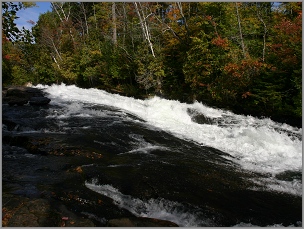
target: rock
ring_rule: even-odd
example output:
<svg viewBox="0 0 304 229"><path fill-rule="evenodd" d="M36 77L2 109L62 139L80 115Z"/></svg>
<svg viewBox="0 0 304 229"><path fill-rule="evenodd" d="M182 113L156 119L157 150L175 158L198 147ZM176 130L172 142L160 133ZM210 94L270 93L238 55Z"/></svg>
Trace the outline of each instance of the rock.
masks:
<svg viewBox="0 0 304 229"><path fill-rule="evenodd" d="M3 116L2 117L2 129L5 130L11 131L15 129L17 125L18 124L8 119L7 117Z"/></svg>
<svg viewBox="0 0 304 229"><path fill-rule="evenodd" d="M24 91L30 95L32 97L43 97L43 94L41 90L36 88L26 87L25 86Z"/></svg>
<svg viewBox="0 0 304 229"><path fill-rule="evenodd" d="M10 206L8 201L5 207L6 211L4 213L4 217L5 221L2 226L15 227L36 227L47 226L54 227L59 224L60 217L59 213L54 210L53 209L47 200L43 199L37 199L31 200L27 198L20 197L20 198L16 197L12 197L16 200L17 207Z"/></svg>
<svg viewBox="0 0 304 229"><path fill-rule="evenodd" d="M26 97L22 97L10 96L8 100L7 98L7 103L11 106L12 106L16 105L21 106L28 103L28 99Z"/></svg>
<svg viewBox="0 0 304 229"><path fill-rule="evenodd" d="M191 120L196 123L201 124L212 124L213 122L212 118L207 117L203 114L198 111L197 110L188 108L187 111L190 116L191 116Z"/></svg>
<svg viewBox="0 0 304 229"><path fill-rule="evenodd" d="M26 92L24 87L11 87L10 89L9 87L6 93L6 97L13 97L24 98L29 99L30 95Z"/></svg>
<svg viewBox="0 0 304 229"><path fill-rule="evenodd" d="M21 106L30 102L31 105L46 105L51 101L50 99L45 97L40 89L28 87L20 86L16 87L11 87L7 89L5 88L2 93L3 97L3 102L5 102L12 106L16 105Z"/></svg>
<svg viewBox="0 0 304 229"><path fill-rule="evenodd" d="M94 227L95 225L91 220L78 216L61 204L56 202L56 203L49 200L40 198L36 199L32 199L24 197L13 195L8 193L4 193L3 198L5 202L4 206L2 208L2 226L5 227L57 227L61 226L72 227Z"/></svg>
<svg viewBox="0 0 304 229"><path fill-rule="evenodd" d="M33 87L32 82L28 82L23 85L27 87L32 87L32 85Z"/></svg>
<svg viewBox="0 0 304 229"><path fill-rule="evenodd" d="M51 100L49 98L43 97L31 97L29 101L30 105L47 105Z"/></svg>
<svg viewBox="0 0 304 229"><path fill-rule="evenodd" d="M115 219L109 220L109 221L107 225L109 227L178 227L178 225L174 223L169 221L151 218L141 217L132 217L130 218L125 218Z"/></svg>
<svg viewBox="0 0 304 229"><path fill-rule="evenodd" d="M211 118L207 117L202 114L197 114L199 115L195 115L191 118L193 122L200 124L207 124L212 125L214 122Z"/></svg>
<svg viewBox="0 0 304 229"><path fill-rule="evenodd" d="M89 219L78 216L73 212L68 209L65 205L59 204L59 206L57 206L57 210L61 216L60 224L57 226L66 227L93 227L95 226L93 222Z"/></svg>
<svg viewBox="0 0 304 229"><path fill-rule="evenodd" d="M10 97L11 96L27 98L28 99L32 97L39 97L43 96L43 94L40 90L36 88L26 87L11 87L7 89L6 93L6 97Z"/></svg>

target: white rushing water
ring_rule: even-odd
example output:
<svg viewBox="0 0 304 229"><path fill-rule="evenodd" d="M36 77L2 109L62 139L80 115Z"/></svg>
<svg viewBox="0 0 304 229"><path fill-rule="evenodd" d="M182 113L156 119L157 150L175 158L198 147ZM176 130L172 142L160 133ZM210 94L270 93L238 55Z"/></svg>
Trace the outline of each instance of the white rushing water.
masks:
<svg viewBox="0 0 304 229"><path fill-rule="evenodd" d="M94 89L82 89L75 86L68 86L62 84L49 86L38 85L37 88L42 88L47 92L52 104L65 107L66 112L63 116L67 117L71 115L92 116L105 115L105 113L95 110L87 110L84 113L83 103L110 106L132 114L145 121L150 125L168 132L180 138L191 140L203 145L209 146L223 151L236 158L235 162L239 163L243 168L254 171L275 174L289 170L296 171L302 170L302 129L293 127L286 124L277 123L269 119L260 119L249 116L237 115L231 112L212 108L198 102L191 104L181 103L177 101L163 99L158 97L142 100L132 98L108 93L102 90ZM199 124L192 119L193 114L199 114L213 120L214 124Z"/></svg>
<svg viewBox="0 0 304 229"><path fill-rule="evenodd" d="M92 181L86 181L85 186L93 191L99 193L112 199L115 204L121 208L127 209L137 217L144 217L155 218L159 219L166 220L176 223L179 227L198 227L213 226L217 226L212 220L205 217L203 212L199 208L192 211L188 208L184 206L180 203L168 200L162 198L156 199L150 199L145 201L122 193L111 185L108 184L102 185L97 184L97 179L93 179ZM249 223L239 223L233 227L260 227ZM273 225L269 225L266 227L285 227L281 224L275 224ZM301 226L303 222L297 221L298 225ZM290 227L294 227L294 225L290 225Z"/></svg>
<svg viewBox="0 0 304 229"><path fill-rule="evenodd" d="M145 217L154 218L171 221L179 225L179 226L188 227L200 226L213 225L214 223L209 219L203 217L201 212L194 211L193 213L189 212L189 209L187 209L180 203L168 200L162 198L156 199L151 199L144 201L140 199L132 197L133 196L123 194L119 190L108 184L104 185L100 185L96 184L97 180L93 180L93 181L85 183L86 187L96 192L111 198L117 206L128 210L135 215L139 217Z"/></svg>

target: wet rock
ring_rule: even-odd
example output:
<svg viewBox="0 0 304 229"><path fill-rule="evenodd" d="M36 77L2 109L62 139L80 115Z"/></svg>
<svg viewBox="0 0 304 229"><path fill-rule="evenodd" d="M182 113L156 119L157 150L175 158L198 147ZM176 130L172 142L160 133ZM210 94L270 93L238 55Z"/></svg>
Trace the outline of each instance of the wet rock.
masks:
<svg viewBox="0 0 304 229"><path fill-rule="evenodd" d="M207 117L198 111L194 109L187 109L188 114L190 115L193 122L200 124L212 124L213 122L213 120L212 119Z"/></svg>
<svg viewBox="0 0 304 229"><path fill-rule="evenodd" d="M287 171L280 173L276 175L276 178L284 181L293 181L294 179L301 180L302 180L302 171Z"/></svg>
<svg viewBox="0 0 304 229"><path fill-rule="evenodd" d="M3 143L12 146L24 147L29 153L34 154L46 155L48 154L48 150L44 147L49 144L49 139L47 138L35 139L37 138L31 138L27 136L3 136L2 139Z"/></svg>
<svg viewBox="0 0 304 229"><path fill-rule="evenodd" d="M169 221L151 218L141 217L132 217L130 218L125 218L115 219L109 220L108 225L106 226L111 227L178 227L178 225L174 223Z"/></svg>
<svg viewBox="0 0 304 229"><path fill-rule="evenodd" d="M15 97L28 99L30 96L25 90L23 87L10 87L12 88L8 88L6 92L6 97Z"/></svg>
<svg viewBox="0 0 304 229"><path fill-rule="evenodd" d="M14 136L16 137L8 136L3 136L2 139L3 144L8 144L12 146L25 146L29 141L29 137L25 136Z"/></svg>
<svg viewBox="0 0 304 229"><path fill-rule="evenodd" d="M26 97L22 97L10 96L8 100L7 98L7 103L11 106L12 106L16 105L21 106L28 103L28 99Z"/></svg>
<svg viewBox="0 0 304 229"><path fill-rule="evenodd" d="M29 87L25 87L24 91L30 95L32 97L42 97L43 95L42 91L40 89Z"/></svg>
<svg viewBox="0 0 304 229"><path fill-rule="evenodd" d="M36 199L32 200L28 198L20 197L15 196L6 194L3 199L7 200L2 209L3 213L3 217L2 226L17 227L28 227L51 226L56 226L59 224L60 214L53 209L48 201L44 199ZM11 198L9 200L5 199L9 197Z"/></svg>
<svg viewBox="0 0 304 229"><path fill-rule="evenodd" d="M28 98L33 97L38 97L43 96L43 94L40 90L36 88L26 87L18 86L20 87L11 87L7 89L6 96L16 96L21 97L19 96L24 96Z"/></svg>
<svg viewBox="0 0 304 229"><path fill-rule="evenodd" d="M15 129L17 125L18 124L14 122L10 120L9 120L5 117L3 115L2 120L2 125L5 125L6 130L11 131ZM4 128L4 126L1 127Z"/></svg>
<svg viewBox="0 0 304 229"><path fill-rule="evenodd" d="M2 226L7 227L57 227L61 226L74 227L92 227L95 225L91 220L78 216L69 210L64 206L57 203L53 203L49 200L40 198L36 199L31 199L23 197L15 196L4 192L4 204L2 210L3 218L2 222Z"/></svg>
<svg viewBox="0 0 304 229"><path fill-rule="evenodd" d="M192 121L199 124L207 124L211 125L213 122L213 120L212 119L207 117L202 114L198 114L196 115L195 115L192 117Z"/></svg>
<svg viewBox="0 0 304 229"><path fill-rule="evenodd" d="M30 105L47 105L51 100L49 98L43 97L31 97L29 101Z"/></svg>
<svg viewBox="0 0 304 229"><path fill-rule="evenodd" d="M3 103L7 103L11 106L12 106L16 105L21 106L30 102L31 105L44 105L48 104L51 100L45 97L40 89L28 87L20 86L16 87L11 87L7 89L4 89L2 93L3 97Z"/></svg>
<svg viewBox="0 0 304 229"><path fill-rule="evenodd" d="M58 206L58 212L60 213L61 217L60 217L61 219L60 224L57 226L74 227L93 227L95 226L93 222L87 218L81 217L78 216L71 211L67 209L67 207L63 205L59 205L61 206Z"/></svg>

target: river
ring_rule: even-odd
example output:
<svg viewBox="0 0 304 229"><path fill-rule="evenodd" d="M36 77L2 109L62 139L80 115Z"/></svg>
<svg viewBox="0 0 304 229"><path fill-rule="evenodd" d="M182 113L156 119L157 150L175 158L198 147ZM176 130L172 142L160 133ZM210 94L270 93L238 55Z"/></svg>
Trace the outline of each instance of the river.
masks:
<svg viewBox="0 0 304 229"><path fill-rule="evenodd" d="M19 124L10 130L7 124L3 124L3 136L37 136L51 139L55 145L57 141L63 146L76 147L99 156L82 161L78 159L77 165L84 174L78 185L65 184L78 193L95 193L94 199L109 199L121 211L127 212L131 215L168 220L182 226L192 227L203 226L301 226L302 222L302 129L275 122L267 118L261 119L250 116L238 115L228 111L209 107L199 102L188 104L157 97L141 100L110 93L96 89L82 89L73 85L69 86L63 84L50 86L36 85L52 100L47 107L39 108L26 105L22 107L11 107L3 104L3 116L7 120ZM58 160L54 155L45 159L27 152L21 146L17 147L9 144L3 144L4 161L17 165L16 158L25 157L41 166L47 159L56 164L67 163L71 168L72 159ZM102 225L112 217L104 215L100 209L95 206L84 204L76 208L79 214L92 217ZM53 168L52 173L59 181L61 176L58 168ZM40 175L40 181L45 176L50 176L50 171L44 171ZM35 179L26 177L32 185ZM19 151L12 156L12 150ZM82 202L87 203L84 196ZM8 165L4 169L9 170Z"/></svg>

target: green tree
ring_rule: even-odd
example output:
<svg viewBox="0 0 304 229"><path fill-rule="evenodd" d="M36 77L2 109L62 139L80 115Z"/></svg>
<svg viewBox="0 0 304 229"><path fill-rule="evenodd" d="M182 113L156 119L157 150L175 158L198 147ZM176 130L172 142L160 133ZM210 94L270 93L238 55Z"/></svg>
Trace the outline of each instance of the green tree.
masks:
<svg viewBox="0 0 304 229"><path fill-rule="evenodd" d="M19 30L16 25L15 20L15 19L19 18L17 16L17 11L19 11L23 6L21 2L17 3L11 2L2 2L2 32L9 40L13 41L17 38L20 31Z"/></svg>
<svg viewBox="0 0 304 229"><path fill-rule="evenodd" d="M7 38L14 35L14 30L7 25L12 25L18 4L6 3L4 12L13 12L4 14L6 20L4 24L7 29L3 36L3 79L17 83L30 79L34 82L57 83L62 82L87 87L95 87L124 92L129 95L136 95L136 93L161 93L169 98L191 100L195 99L214 105L235 109L240 112L268 115L272 114L301 116L302 64L302 3L283 3L276 7L272 3L244 2L237 3L231 2L118 2L114 3L100 2L52 2L52 11L41 15L32 31L22 31L14 42L10 42ZM31 32L35 38L33 43Z"/></svg>

